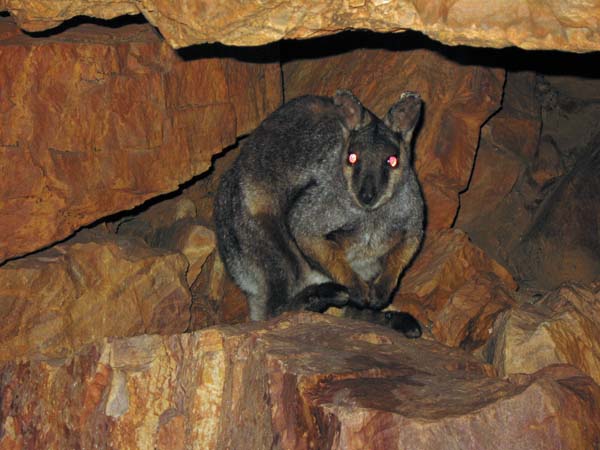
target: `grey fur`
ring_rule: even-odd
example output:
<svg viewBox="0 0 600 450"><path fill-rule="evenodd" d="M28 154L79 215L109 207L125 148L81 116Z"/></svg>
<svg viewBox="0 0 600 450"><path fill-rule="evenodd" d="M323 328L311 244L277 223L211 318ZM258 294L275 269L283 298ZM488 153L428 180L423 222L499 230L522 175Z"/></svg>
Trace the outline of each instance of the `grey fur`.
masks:
<svg viewBox="0 0 600 450"><path fill-rule="evenodd" d="M215 219L220 253L228 271L249 299L250 315L253 320L262 320L286 310L301 309L323 309L317 297L326 297L326 303L342 305L347 302L378 309L386 305L391 292L388 287L377 286L389 252L396 247L402 247L404 240L413 244L407 252L408 261L420 243L423 231L423 200L411 163L411 138L420 114L421 100L417 93L404 93L383 121L368 111L349 91L339 91L333 98L306 96L290 101L268 117L244 142L239 157L220 182L215 204ZM346 263L351 269L349 286L335 278L327 263L315 261L302 243L309 241L316 246L343 246ZM361 167L347 163L348 152L357 152ZM395 169L385 165L389 155L395 155L400 163Z"/></svg>

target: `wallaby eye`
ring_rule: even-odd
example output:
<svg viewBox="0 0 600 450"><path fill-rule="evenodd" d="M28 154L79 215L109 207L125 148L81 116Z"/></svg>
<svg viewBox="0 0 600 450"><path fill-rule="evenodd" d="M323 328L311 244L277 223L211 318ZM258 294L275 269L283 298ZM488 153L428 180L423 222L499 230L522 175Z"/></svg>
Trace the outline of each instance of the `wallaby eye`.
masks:
<svg viewBox="0 0 600 450"><path fill-rule="evenodd" d="M387 160L387 164L391 167L393 168L397 167L398 163L398 158L395 156L389 156Z"/></svg>
<svg viewBox="0 0 600 450"><path fill-rule="evenodd" d="M354 165L358 160L358 156L357 154L352 152L348 154L348 162L350 165Z"/></svg>

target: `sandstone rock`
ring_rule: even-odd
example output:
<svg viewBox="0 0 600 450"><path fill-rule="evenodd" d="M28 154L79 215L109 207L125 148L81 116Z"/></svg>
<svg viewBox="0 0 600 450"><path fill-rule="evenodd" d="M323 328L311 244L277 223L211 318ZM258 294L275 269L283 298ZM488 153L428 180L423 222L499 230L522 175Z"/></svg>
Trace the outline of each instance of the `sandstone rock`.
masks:
<svg viewBox="0 0 600 450"><path fill-rule="evenodd" d="M593 100L600 86L597 80L590 80L585 83L573 77L545 77L546 89L542 114L543 126L541 134L538 156L531 168L531 176L538 184L539 195L534 198L531 219L522 237L511 249L509 263L515 273L520 277L531 280L531 284L542 289L554 289L564 282L575 281L586 284L595 281L600 275L600 241L598 232L600 226L600 151L599 127L597 118L600 113L600 106Z"/></svg>
<svg viewBox="0 0 600 450"><path fill-rule="evenodd" d="M68 236L76 229L113 213L131 208L159 194L175 190L179 184L208 169L213 154L234 143L238 135L249 132L281 102L280 68L276 63L241 61L218 49L189 48L183 56L174 52L148 24L133 24L118 28L107 28L85 24L51 36L34 38L14 31L16 26L7 17L0 17L0 33L0 58L11 63L0 66L0 170L4 180L0 188L0 261L39 249ZM277 50L262 49L263 57Z"/></svg>
<svg viewBox="0 0 600 450"><path fill-rule="evenodd" d="M191 286L192 300L190 330L197 330L211 325L224 324L233 324L247 321L249 317L249 312L247 299L243 292L236 285L226 271L216 248L208 257L197 279Z"/></svg>
<svg viewBox="0 0 600 450"><path fill-rule="evenodd" d="M458 229L437 232L427 236L424 245L414 262L402 277L391 308L411 313L424 325L429 328L436 339L447 345L473 350L485 343L489 338L494 320L499 313L511 307L515 303L510 293L518 287L506 269L489 257L480 249L470 242L466 234Z"/></svg>
<svg viewBox="0 0 600 450"><path fill-rule="evenodd" d="M451 227L458 208L458 192L466 188L471 173L481 125L500 105L504 75L502 70L456 63L452 59L455 54L422 49L407 50L400 47L393 51L387 50L399 42L376 38L372 41L361 41L356 44L375 48L352 50L338 55L312 59L298 59L284 65L284 82L287 99L308 93L324 95L331 95L339 88L350 88L365 105L379 115L383 115L405 90L420 92L425 104L423 123L416 140L415 153L415 164L427 205L427 225L430 230ZM291 58L303 56L306 52L299 55L289 54Z"/></svg>
<svg viewBox="0 0 600 450"><path fill-rule="evenodd" d="M562 178L536 211L532 221L523 238L514 249L510 257L510 262L516 272L520 277L531 280L533 285L540 288L551 289L565 282L572 281L587 283L597 280L600 275L600 243L598 231L600 227L600 163L600 147L596 144L595 148L581 158L569 174Z"/></svg>
<svg viewBox="0 0 600 450"><path fill-rule="evenodd" d="M189 330L196 330L213 325L245 322L248 318L248 310L247 299L226 272L225 268L218 254L212 216L214 194L222 171L232 160L231 156L217 159L209 176L203 177L183 189L175 196L160 201L132 216L127 216L109 224L109 228L121 236L129 236L143 239L149 246L180 252L187 258L189 265L186 275L187 283L191 290L192 300L190 311L191 316Z"/></svg>
<svg viewBox="0 0 600 450"><path fill-rule="evenodd" d="M501 315L494 326L494 334L486 349L487 356L502 376L514 373L532 373L551 364L568 363L579 368L600 383L600 283L587 287L575 284L569 284L550 292L533 304L524 304L518 308L508 310Z"/></svg>
<svg viewBox="0 0 600 450"><path fill-rule="evenodd" d="M542 77L530 72L515 73L509 72L501 111L488 122L483 129L472 178L468 188L460 197L461 206L455 225L465 230L477 245L511 269L516 277L539 289L552 289L569 280L589 283L600 275L600 246L597 235L600 213L600 186L596 175L600 167L599 162L597 117L600 112L597 102L591 101L598 90L598 82L593 80L584 81L570 77Z"/></svg>
<svg viewBox="0 0 600 450"><path fill-rule="evenodd" d="M216 237L213 230L200 224L195 218L195 206L191 200L183 197L158 203L149 210L133 217L129 217L117 224L109 224L109 228L116 231L119 236L131 236L141 238L150 246L179 252L185 256L188 262L188 268L186 274L187 285L191 286L199 275L208 256L216 250ZM194 216L185 218L186 214L193 212ZM176 219L181 213L185 214L183 219Z"/></svg>
<svg viewBox="0 0 600 450"><path fill-rule="evenodd" d="M210 229L201 225L188 221L179 221L168 236L163 237L167 241L164 245L177 250L185 256L189 264L186 276L188 285L191 286L198 277L208 257L216 251L216 237L214 232Z"/></svg>
<svg viewBox="0 0 600 450"><path fill-rule="evenodd" d="M482 128L481 138L471 179L467 190L460 195L460 209L456 221L456 227L465 230L474 241L493 257L507 265L512 249L525 233L532 219L532 199L538 197L538 190L528 177L528 168L532 165L537 153L542 122L540 101L536 95L537 79L535 72L508 72L501 110Z"/></svg>
<svg viewBox="0 0 600 450"><path fill-rule="evenodd" d="M560 366L506 380L490 377L489 367L460 352L424 340L410 341L391 330L368 324L311 314L287 315L269 323L217 328L171 337L145 336L100 342L84 347L70 359L11 362L0 365L1 424L0 449L44 446L50 448L136 448L337 449L476 449L591 448L600 438L600 387L574 368Z"/></svg>
<svg viewBox="0 0 600 450"><path fill-rule="evenodd" d="M57 358L66 356L82 345L106 336L130 336L146 333L173 333L185 331L189 325L191 297L184 278L187 265L184 257L177 254L150 248L141 242L119 238L106 234L81 232L74 238L40 253L6 263L0 270L0 360L8 360L20 357L37 358Z"/></svg>
<svg viewBox="0 0 600 450"><path fill-rule="evenodd" d="M70 18L83 15L105 18L111 18L126 14L143 14L173 46L178 47L199 43L219 41L231 45L258 45L286 38L307 38L353 28L385 32L396 32L408 29L416 30L447 44L495 47L519 46L530 49L557 49L582 52L599 49L598 28L599 9L596 4L571 0L558 2L545 0L530 2L505 0L475 4L469 0L452 1L419 2L412 0L367 2L363 0L344 1L330 0L325 4L315 0L299 2L278 2L270 1L252 2L236 0L214 3L200 0L184 2L151 1L137 2L132 0L115 3L99 0L62 3L21 0L0 0L0 10L9 10L26 30L35 31L51 28Z"/></svg>

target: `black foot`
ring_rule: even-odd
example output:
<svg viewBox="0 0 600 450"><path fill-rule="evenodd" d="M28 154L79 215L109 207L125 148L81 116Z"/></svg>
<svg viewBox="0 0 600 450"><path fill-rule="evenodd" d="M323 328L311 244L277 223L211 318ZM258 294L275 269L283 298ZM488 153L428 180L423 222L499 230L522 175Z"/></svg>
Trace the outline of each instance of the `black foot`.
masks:
<svg viewBox="0 0 600 450"><path fill-rule="evenodd" d="M328 307L333 306L341 307L346 305L349 300L349 296L348 289L341 285L331 282L308 286L296 295L291 301L280 306L274 310L272 316L278 315L286 311L297 311L304 310L316 312L324 312Z"/></svg>
<svg viewBox="0 0 600 450"><path fill-rule="evenodd" d="M356 308L348 305L344 310L344 316L351 318L368 321L368 322L375 323L389 327L404 334L408 338L419 338L422 334L422 330L420 324L412 315L403 312L391 311L384 312L377 310Z"/></svg>
<svg viewBox="0 0 600 450"><path fill-rule="evenodd" d="M389 311L384 313L387 324L392 328L404 334L408 338L419 338L422 334L422 330L418 321L411 315L407 313L394 311Z"/></svg>

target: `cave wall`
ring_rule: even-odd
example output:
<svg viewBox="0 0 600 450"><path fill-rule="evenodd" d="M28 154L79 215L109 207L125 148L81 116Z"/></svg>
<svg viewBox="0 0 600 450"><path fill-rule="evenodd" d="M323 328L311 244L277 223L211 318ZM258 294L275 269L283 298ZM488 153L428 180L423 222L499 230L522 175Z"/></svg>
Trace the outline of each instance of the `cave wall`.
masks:
<svg viewBox="0 0 600 450"><path fill-rule="evenodd" d="M77 229L108 215L132 208L151 198L177 189L179 185L210 168L212 155L236 142L237 136L249 132L282 102L281 81L276 47L264 49L258 62L251 52L240 60L217 48L206 52L189 49L181 56L172 50L149 24L130 24L122 27L108 28L86 23L46 37L33 37L23 34L10 17L0 17L0 60L10 62L0 66L0 168L4 178L0 188L0 262L47 246L65 238Z"/></svg>
<svg viewBox="0 0 600 450"><path fill-rule="evenodd" d="M0 303L0 450L35 446L122 448L235 448L252 443L253 448L430 448L454 442L456 447L496 448L506 438L513 448L590 448L599 441L600 317L597 118L599 74L577 67L598 57L556 54L569 63L565 74L526 62L532 54L446 47L416 34L382 35L351 33L304 42L285 42L253 49L203 45L174 52L172 32L194 41L184 20L169 30L165 4L148 11L167 41L139 19L106 23L81 19L49 32L27 36L16 26L42 30L83 11L105 17L134 10L126 2L112 10L64 8L57 12L50 4L43 14L11 1L12 17L0 17L0 57L12 64L0 64L0 255ZM289 315L267 323L248 324L245 298L228 278L217 254L211 212L216 183L238 153L236 143L284 100L308 93L330 95L339 87L351 88L367 106L382 115L404 90L418 90L425 100L424 118L416 140L414 160L427 203L427 231L422 249L402 279L390 308L411 312L424 326L424 338L416 342L374 325L313 314ZM553 28L544 41L522 41L520 45L570 47L578 37ZM279 17L287 33L330 33L330 28L293 30L293 15ZM358 4L335 20L353 20L373 6ZM481 46L487 43L475 34L465 37L457 24L455 35ZM489 32L490 45L504 46L502 38ZM272 40L282 29L263 27ZM367 19L386 27L370 9ZM504 34L519 38L508 25ZM572 8L569 26L577 24ZM238 28L248 36L256 29ZM259 14L254 26L264 27Z"/></svg>
<svg viewBox="0 0 600 450"><path fill-rule="evenodd" d="M544 55L538 54L531 57L526 70L508 71L501 110L481 129L481 139L470 185L460 196L461 207L455 225L465 231L492 256L507 265L524 284L551 290L568 281L593 282L600 273L600 225L597 206L600 200L598 144L599 128L595 119L599 111L597 74L591 59L580 58L581 76L574 76L549 64Z"/></svg>

